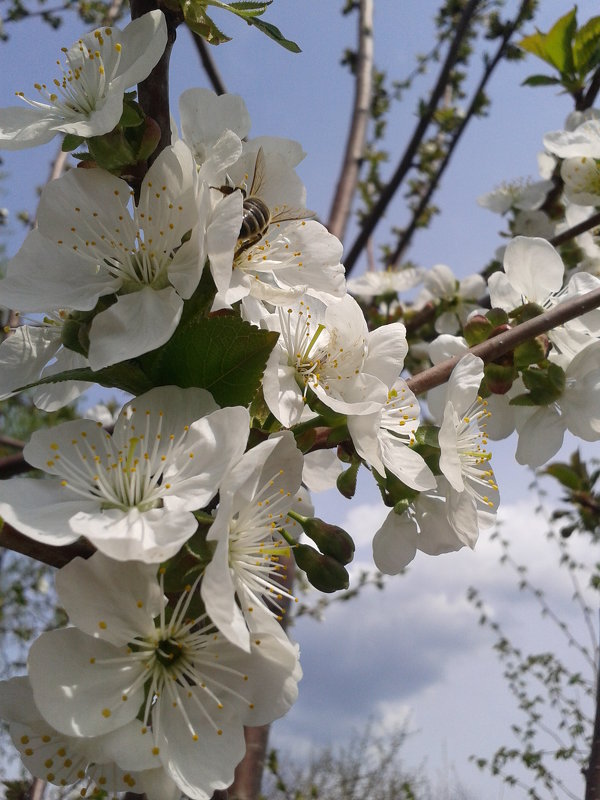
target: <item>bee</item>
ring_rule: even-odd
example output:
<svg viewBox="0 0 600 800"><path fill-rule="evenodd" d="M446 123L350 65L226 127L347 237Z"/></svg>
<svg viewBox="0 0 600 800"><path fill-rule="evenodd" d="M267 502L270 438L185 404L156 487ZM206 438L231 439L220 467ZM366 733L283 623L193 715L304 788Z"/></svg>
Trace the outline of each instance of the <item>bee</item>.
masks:
<svg viewBox="0 0 600 800"><path fill-rule="evenodd" d="M229 185L218 187L221 192L227 195L239 190L243 196L242 221L238 238L238 248L235 254L236 258L244 251L258 242L264 235L271 224L283 221L305 219L315 217L314 212L304 209L291 208L286 205L270 209L266 202L260 196L265 177L265 155L261 146L256 156L251 184L248 191L241 186L236 187Z"/></svg>

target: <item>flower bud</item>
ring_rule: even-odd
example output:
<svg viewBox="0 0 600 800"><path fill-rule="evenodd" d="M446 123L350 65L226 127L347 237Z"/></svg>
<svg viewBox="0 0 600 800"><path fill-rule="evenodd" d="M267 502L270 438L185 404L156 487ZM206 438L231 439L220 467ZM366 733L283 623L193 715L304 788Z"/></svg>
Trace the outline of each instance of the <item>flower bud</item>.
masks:
<svg viewBox="0 0 600 800"><path fill-rule="evenodd" d="M300 544L293 548L296 565L305 572L310 583L320 591L330 593L342 589L347 589L349 585L349 577L345 568L336 560L320 553L310 546Z"/></svg>
<svg viewBox="0 0 600 800"><path fill-rule="evenodd" d="M350 563L353 559L355 547L353 540L347 532L338 526L327 523L319 518L304 518L300 523L306 535L313 540L319 549L323 554L331 557L343 565Z"/></svg>
<svg viewBox="0 0 600 800"><path fill-rule="evenodd" d="M357 483L357 474L361 462L357 460L352 463L349 467L338 475L336 481L336 485L339 492L348 499L352 499L355 495Z"/></svg>

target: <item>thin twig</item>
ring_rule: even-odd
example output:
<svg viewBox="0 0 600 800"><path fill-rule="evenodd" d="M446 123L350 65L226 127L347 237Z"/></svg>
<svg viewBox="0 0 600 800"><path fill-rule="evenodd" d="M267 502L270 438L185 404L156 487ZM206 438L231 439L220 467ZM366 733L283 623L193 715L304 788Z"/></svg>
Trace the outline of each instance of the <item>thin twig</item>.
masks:
<svg viewBox="0 0 600 800"><path fill-rule="evenodd" d="M510 40L520 23L526 7L530 5L530 0L522 0L518 13L505 31L500 43L493 58L488 62L477 87L473 93L471 102L458 127L450 139L445 156L440 163L416 209L412 213L411 221L400 237L395 249L389 260L389 264L394 265L400 261L403 254L409 246L422 215L438 187L439 183L468 124L472 119L476 110L482 94L497 66L503 58Z"/></svg>
<svg viewBox="0 0 600 800"><path fill-rule="evenodd" d="M25 442L23 440L1 434L0 435L0 446L4 446L13 448L17 449L21 449L25 446Z"/></svg>
<svg viewBox="0 0 600 800"><path fill-rule="evenodd" d="M11 477L12 476L31 471L33 469L24 459L22 452L0 458L0 476L2 479Z"/></svg>
<svg viewBox="0 0 600 800"><path fill-rule="evenodd" d="M199 35L190 30L193 42L197 50L203 67L214 90L219 95L227 94L227 89L224 81L209 50L209 48L204 39Z"/></svg>
<svg viewBox="0 0 600 800"><path fill-rule="evenodd" d="M42 800L45 792L46 786L46 782L39 778L34 778L32 782L31 787L29 793L29 800Z"/></svg>
<svg viewBox="0 0 600 800"><path fill-rule="evenodd" d="M384 187L378 201L363 222L360 232L345 258L346 273L349 274L377 224L382 218L388 206L407 174L413 166L414 159L424 135L430 124L449 79L450 73L455 64L465 37L468 33L471 20L481 0L471 0L466 6L457 25L453 39L426 108L420 117L414 132L390 182Z"/></svg>
<svg viewBox="0 0 600 800"><path fill-rule="evenodd" d="M358 182L359 172L364 153L372 94L373 46L373 0L360 0L359 5L358 36L358 48L355 75L355 88L354 101L344 156L335 194L332 203L327 227L338 239L343 240L351 210L352 203Z"/></svg>
<svg viewBox="0 0 600 800"><path fill-rule="evenodd" d="M473 347L469 351L487 363L496 359L513 349L519 344L555 328L600 306L600 288L566 301L532 319ZM407 381L409 387L415 394L419 394L446 382L462 355L446 360L414 376Z"/></svg>
<svg viewBox="0 0 600 800"><path fill-rule="evenodd" d="M549 239L550 244L554 246L558 246L595 227L600 225L600 212L598 212L580 223Z"/></svg>

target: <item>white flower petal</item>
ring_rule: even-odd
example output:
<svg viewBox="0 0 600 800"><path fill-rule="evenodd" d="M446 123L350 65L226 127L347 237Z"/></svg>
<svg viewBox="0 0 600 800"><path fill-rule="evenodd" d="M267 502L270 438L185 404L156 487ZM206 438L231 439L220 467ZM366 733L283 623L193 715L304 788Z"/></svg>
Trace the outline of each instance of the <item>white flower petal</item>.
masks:
<svg viewBox="0 0 600 800"><path fill-rule="evenodd" d="M42 634L32 645L28 658L29 673L36 705L46 720L59 731L70 736L97 736L119 728L135 718L143 698L143 685L129 695L130 684L145 670L143 665L130 660L116 666L111 660L125 656L126 650L89 636L73 627Z"/></svg>
<svg viewBox="0 0 600 800"><path fill-rule="evenodd" d="M140 634L150 636L154 630L152 618L158 616L164 604L164 599L156 581L156 567L133 562L115 561L98 552L87 559L75 558L56 573L56 588L62 605L69 616L70 622L89 635L107 641L116 646L124 645ZM127 586L127 592L122 592L123 586Z"/></svg>
<svg viewBox="0 0 600 800"><path fill-rule="evenodd" d="M381 528L377 531L373 540L373 556L375 564L382 573L390 575L398 574L413 560L416 553L418 539L419 535L416 524L412 518L406 514L398 515L392 510L388 515Z"/></svg>
<svg viewBox="0 0 600 800"><path fill-rule="evenodd" d="M94 318L90 331L90 345L88 358L93 371L116 363L130 359L155 349L166 343L177 327L183 308L183 301L173 288L168 287L158 291L146 286L139 291L120 296L114 304Z"/></svg>

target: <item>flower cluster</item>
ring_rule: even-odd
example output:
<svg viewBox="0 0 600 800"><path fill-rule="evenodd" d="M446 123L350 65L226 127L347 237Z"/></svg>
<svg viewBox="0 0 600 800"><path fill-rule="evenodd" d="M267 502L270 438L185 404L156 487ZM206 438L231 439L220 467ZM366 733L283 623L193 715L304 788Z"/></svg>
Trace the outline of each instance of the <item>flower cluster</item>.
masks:
<svg viewBox="0 0 600 800"><path fill-rule="evenodd" d="M36 776L63 786L79 781L108 792L140 791L153 800L186 796L202 800L229 786L244 751L244 726L268 725L294 703L301 674L298 650L281 625L294 594L287 572L294 559L314 586L326 592L347 587L354 546L347 533L314 517L309 492L337 484L344 496L352 496L359 466L371 472L391 513L372 540L375 565L386 574L400 573L419 551L434 555L474 546L480 531L493 523L499 500L488 441L518 430L517 460L536 465L555 454L566 429L587 440L600 438L596 394L600 386L600 314L589 313L491 365L467 351L470 346L600 285L600 280L582 269L565 276L561 257L545 239L516 236L504 251L504 270L458 281L447 265L373 273L346 285L340 244L306 207L305 189L294 170L303 156L299 143L271 137L249 138L250 121L242 98L195 89L180 97L181 130L142 173L103 163L102 137L120 124L125 89L145 77L163 52L166 35L163 14L154 11L125 28L96 30L65 52L65 74L28 109L0 111L0 146L15 148L42 143L58 132L93 141L78 168L47 185L41 195L37 222L0 280L0 303L29 316L0 343L0 394L3 399L33 384L38 407L56 410L95 382L133 394L114 419L79 419L34 433L23 453L36 475L0 481L0 514L5 522L45 547L80 544L82 553L57 572L56 587L71 627L45 633L32 645L27 676L0 684L0 712L25 763ZM428 392L426 420L405 372L458 355L448 386ZM484 202L496 211L538 214L551 183L547 179ZM569 200L589 194L594 175L563 162ZM572 143L593 135L591 123L578 139L550 137L548 147L563 157L589 158ZM406 322L430 313L426 332L408 339ZM398 296L424 281L424 288L410 304ZM370 304L367 315L348 289Z"/></svg>

